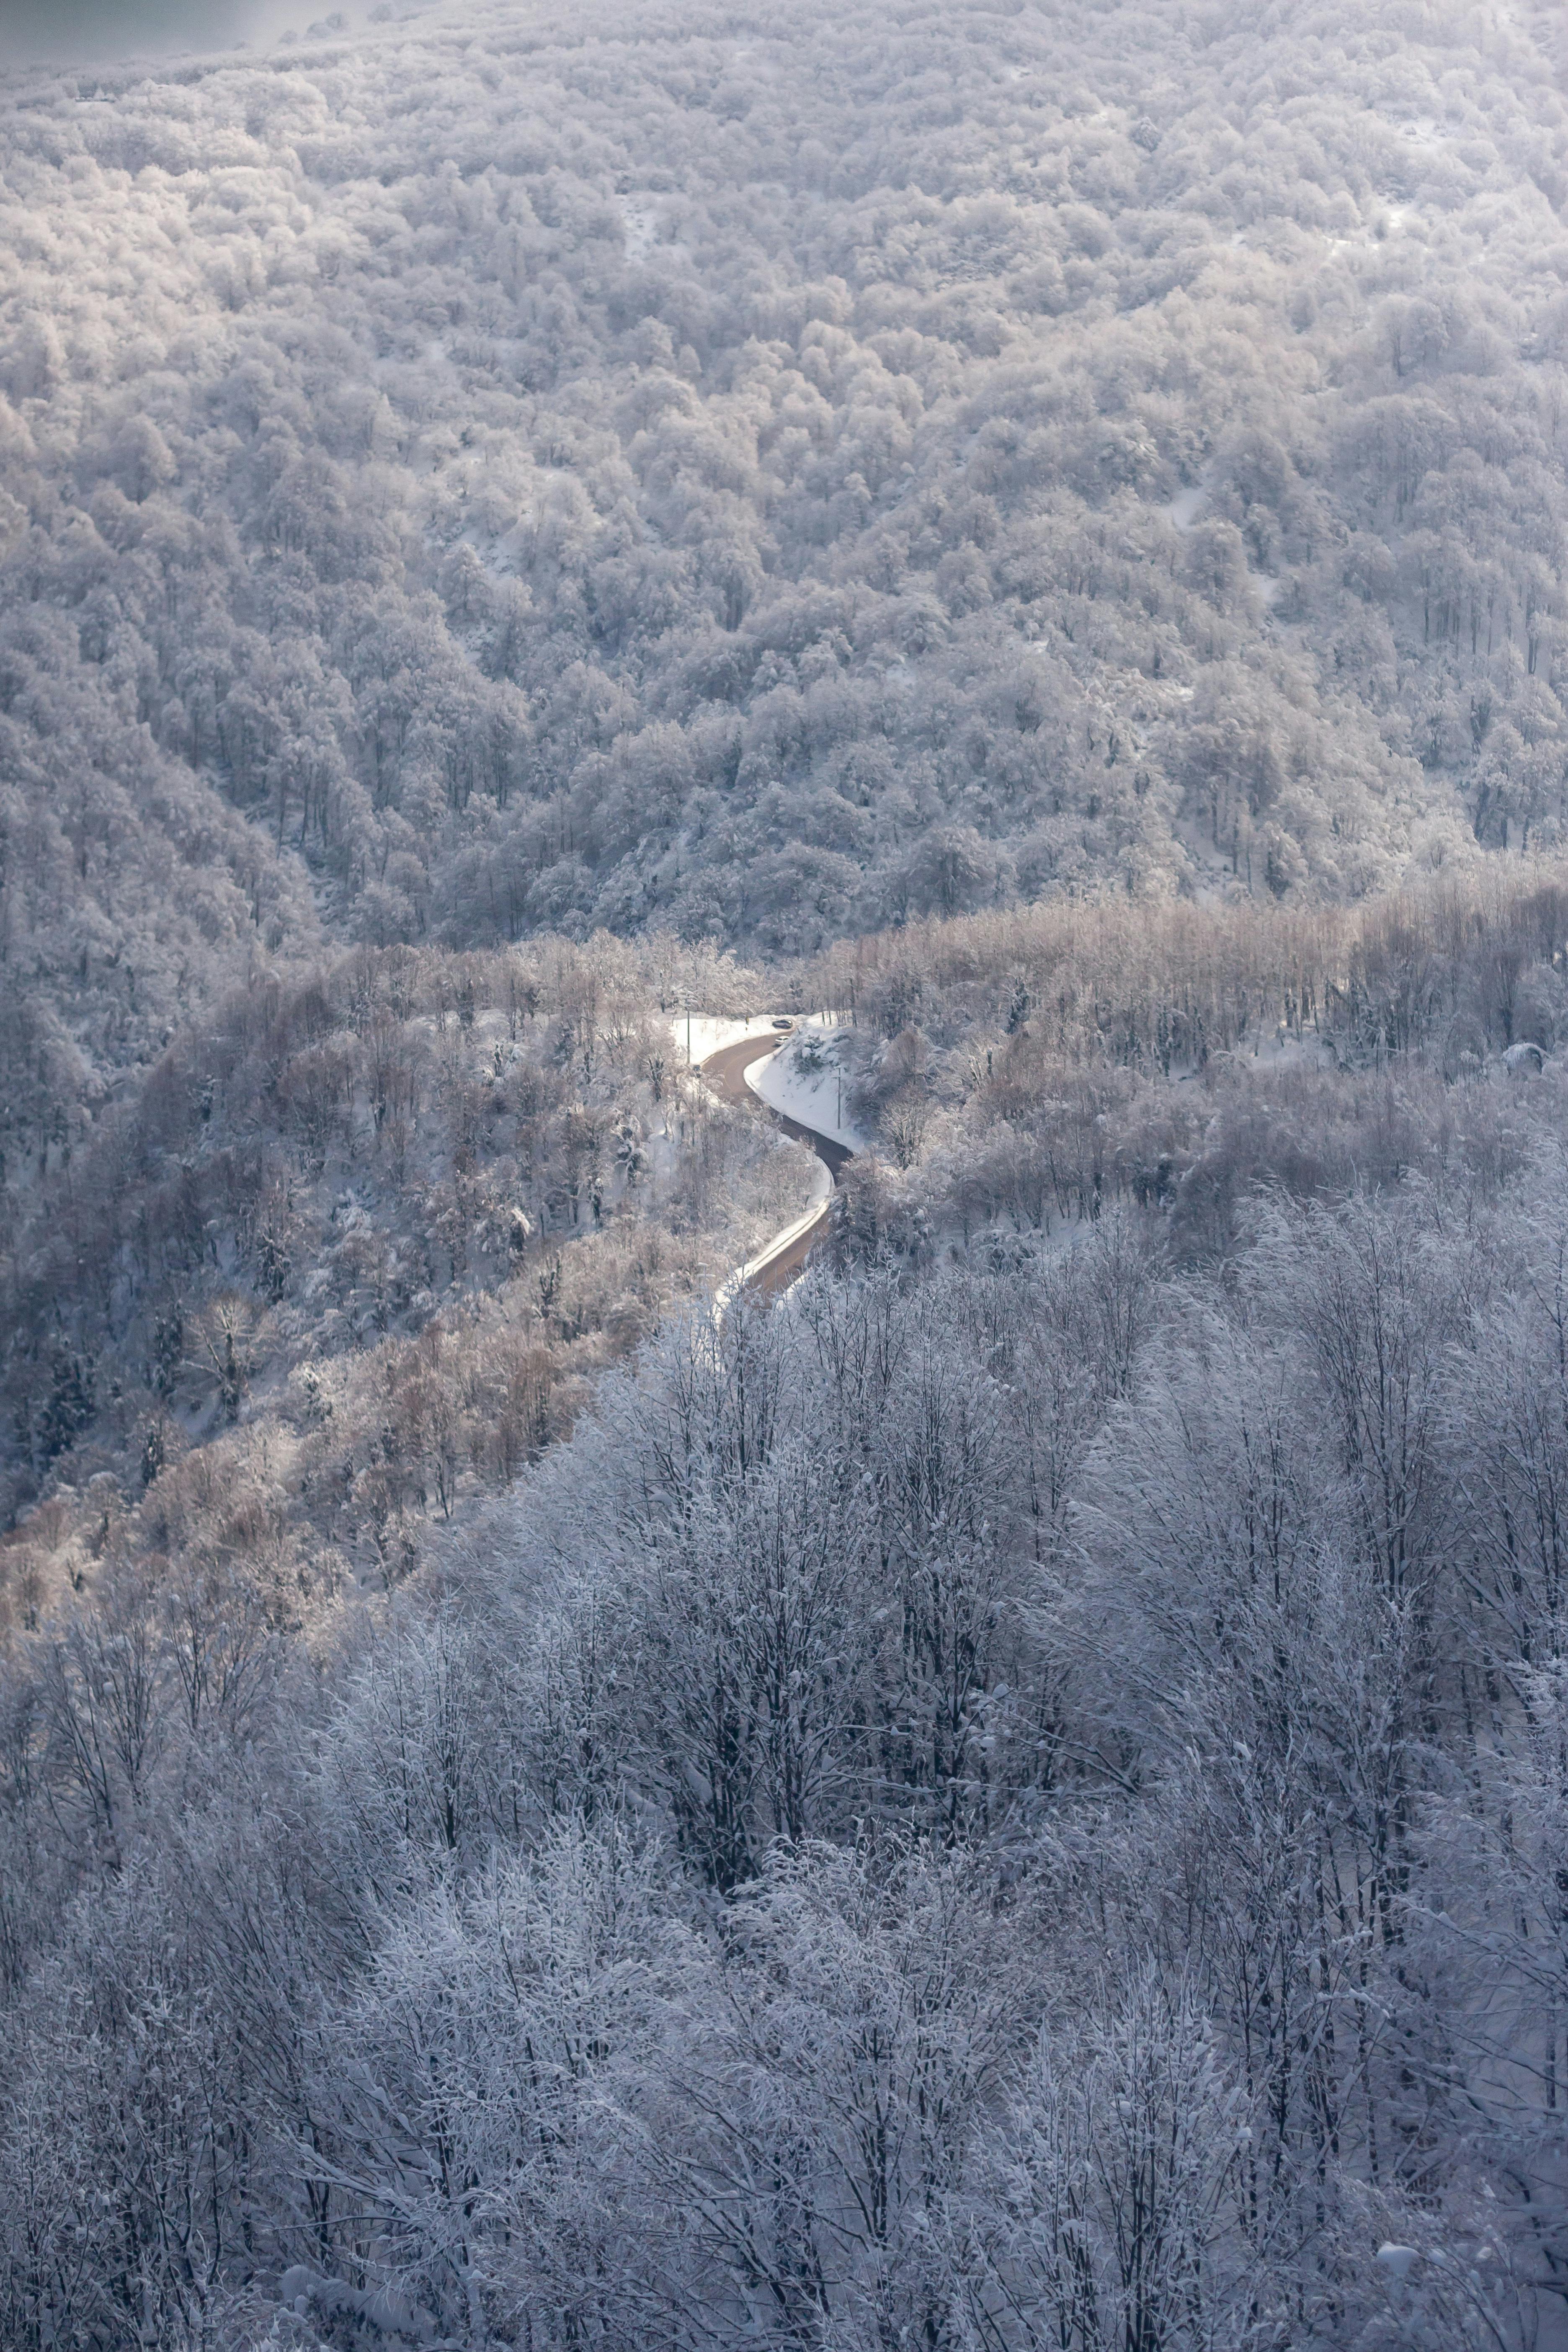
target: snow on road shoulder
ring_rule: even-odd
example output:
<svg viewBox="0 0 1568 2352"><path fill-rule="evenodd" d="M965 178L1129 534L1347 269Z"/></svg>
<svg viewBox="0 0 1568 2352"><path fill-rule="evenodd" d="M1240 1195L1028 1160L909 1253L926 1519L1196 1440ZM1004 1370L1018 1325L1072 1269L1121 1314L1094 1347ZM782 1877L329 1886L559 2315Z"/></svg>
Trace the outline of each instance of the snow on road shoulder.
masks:
<svg viewBox="0 0 1568 2352"><path fill-rule="evenodd" d="M734 1296L803 1234L819 1222L833 1188L833 1180L825 1160L814 1157L811 1191L807 1207L801 1214L772 1236L755 1255L732 1272L717 1296L716 1305L721 1317Z"/></svg>
<svg viewBox="0 0 1568 2352"><path fill-rule="evenodd" d="M679 1013L669 1016L669 1026L683 1056L687 1054L689 1037L691 1062L695 1065L725 1047L752 1035L764 1044L776 1034L771 1015L762 1014L741 1019Z"/></svg>
<svg viewBox="0 0 1568 2352"><path fill-rule="evenodd" d="M854 1152L866 1149L866 1139L844 1112L841 1097L842 1070L837 1049L838 1031L827 1025L804 1024L775 1055L746 1069L746 1085L767 1105Z"/></svg>

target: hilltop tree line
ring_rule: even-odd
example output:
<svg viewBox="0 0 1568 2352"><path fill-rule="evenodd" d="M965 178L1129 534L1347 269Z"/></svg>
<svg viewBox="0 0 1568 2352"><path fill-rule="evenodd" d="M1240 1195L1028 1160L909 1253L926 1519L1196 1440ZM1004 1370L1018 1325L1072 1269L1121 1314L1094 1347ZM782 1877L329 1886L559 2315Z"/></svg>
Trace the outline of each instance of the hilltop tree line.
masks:
<svg viewBox="0 0 1568 2352"><path fill-rule="evenodd" d="M1529 1090L1568 1040L1568 903L1561 864L1542 860L1522 878L1500 866L1459 887L1441 881L1349 909L1237 907L1226 912L1065 904L914 926L837 947L805 969L806 992L846 1008L853 1022L825 1043L871 1149L847 1169L837 1193L836 1250L856 1259L893 1252L928 1258L952 1235L1005 1256L1038 1251L1119 1202L1153 1209L1179 1261L1204 1265L1229 1247L1255 1186L1273 1183L1309 1202L1455 1167L1518 1169L1530 1120Z"/></svg>

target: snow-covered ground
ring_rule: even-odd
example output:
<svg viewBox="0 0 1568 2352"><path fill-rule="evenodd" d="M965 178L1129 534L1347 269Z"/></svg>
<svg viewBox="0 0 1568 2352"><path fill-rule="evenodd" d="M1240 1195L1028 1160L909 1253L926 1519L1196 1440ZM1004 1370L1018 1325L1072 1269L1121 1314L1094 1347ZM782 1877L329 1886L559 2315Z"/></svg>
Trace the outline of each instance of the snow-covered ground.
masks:
<svg viewBox="0 0 1568 2352"><path fill-rule="evenodd" d="M700 1064L704 1058L726 1046L753 1035L764 1042L778 1034L772 1026L772 1017L764 1013L744 1019L739 1019L681 1013L670 1016L669 1025L682 1056L687 1055L689 1040L691 1063Z"/></svg>
<svg viewBox="0 0 1568 2352"><path fill-rule="evenodd" d="M865 1149L867 1139L846 1116L842 1102L841 1071L837 1051L837 1030L825 1023L800 1024L794 1036L772 1056L746 1070L746 1083L765 1104L854 1152ZM803 1066L803 1058L815 1047L821 1058L818 1069Z"/></svg>
<svg viewBox="0 0 1568 2352"><path fill-rule="evenodd" d="M1208 496L1207 483L1200 480L1199 484L1184 486L1165 504L1164 511L1175 528L1184 531L1192 530Z"/></svg>

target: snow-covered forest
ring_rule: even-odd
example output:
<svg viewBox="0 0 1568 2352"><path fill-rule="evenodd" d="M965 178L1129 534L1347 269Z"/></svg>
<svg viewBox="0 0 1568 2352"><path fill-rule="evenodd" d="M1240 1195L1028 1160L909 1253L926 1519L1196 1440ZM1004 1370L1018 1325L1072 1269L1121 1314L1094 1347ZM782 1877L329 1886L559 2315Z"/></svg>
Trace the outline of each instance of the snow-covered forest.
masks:
<svg viewBox="0 0 1568 2352"><path fill-rule="evenodd" d="M1568 41L1529 0L788 6L393 2L265 28L223 58L0 68L0 2347L43 2352L1564 2352L1568 2282ZM788 1048L855 1145L806 1277L767 1308L728 1279L816 1197L813 1163L754 1101L718 1098L686 1045L821 1013Z"/></svg>
<svg viewBox="0 0 1568 2352"><path fill-rule="evenodd" d="M26 1074L45 1067L51 1117L69 1125L248 963L334 940L490 945L531 928L676 930L794 954L848 931L1106 882L1145 896L1238 884L1352 898L1436 864L1557 840L1563 822L1564 230L1568 129L1551 13L1493 6L1040 7L542 8L466 5L153 71L13 74L0 99L0 653L7 1162L43 1147Z"/></svg>
<svg viewBox="0 0 1568 2352"><path fill-rule="evenodd" d="M669 1031L626 1008L758 978L593 943L441 961L371 951L166 1055L133 1135L109 1126L36 1298L30 1506L0 1554L0 2340L27 2347L888 2347L1015 2352L1553 2345L1568 2265L1565 1580L1568 874L1541 866L1342 911L1177 909L1133 932L1119 901L900 930L792 975L858 999L827 1045L868 1145L848 1170L820 1262L781 1306L708 1308L715 1253L746 1254L745 1213L786 1215L795 1148L699 1097ZM498 1220L528 1170L537 1224Z"/></svg>

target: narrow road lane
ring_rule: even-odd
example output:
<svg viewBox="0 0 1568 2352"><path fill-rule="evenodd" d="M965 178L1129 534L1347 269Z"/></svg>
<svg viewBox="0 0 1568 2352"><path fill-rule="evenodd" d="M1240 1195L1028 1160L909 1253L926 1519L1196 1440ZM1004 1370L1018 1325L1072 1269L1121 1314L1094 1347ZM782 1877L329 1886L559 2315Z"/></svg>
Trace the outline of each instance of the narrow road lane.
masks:
<svg viewBox="0 0 1568 2352"><path fill-rule="evenodd" d="M789 1228L780 1244L753 1262L744 1286L763 1298L780 1296L801 1273L816 1242L822 1237L831 1208L831 1195L826 1197L810 1223L800 1228ZM763 1113L765 1108L745 1084L745 1071L777 1049L777 1045L764 1038L753 1037L719 1050L698 1066L703 1081L721 1100ZM848 1149L782 1113L771 1109L766 1112L793 1138L808 1145L825 1164L835 1183L850 1156Z"/></svg>

